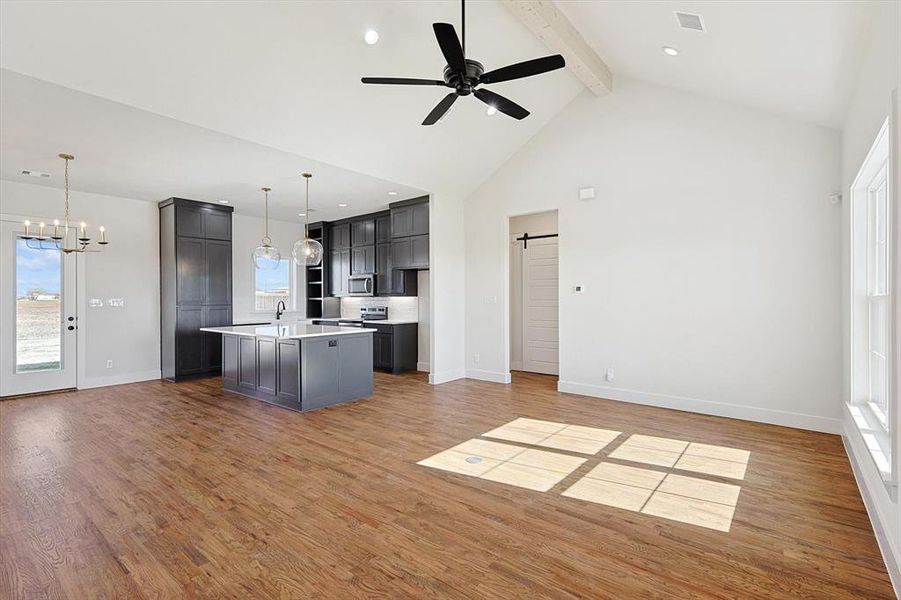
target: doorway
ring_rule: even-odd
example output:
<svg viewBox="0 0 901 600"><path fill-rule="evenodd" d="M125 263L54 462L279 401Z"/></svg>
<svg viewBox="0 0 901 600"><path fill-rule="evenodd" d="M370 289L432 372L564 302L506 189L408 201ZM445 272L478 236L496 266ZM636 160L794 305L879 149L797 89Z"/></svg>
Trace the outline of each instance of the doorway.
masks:
<svg viewBox="0 0 901 600"><path fill-rule="evenodd" d="M512 370L555 375L559 375L559 264L557 210L511 217L509 225L510 237L510 365Z"/></svg>
<svg viewBox="0 0 901 600"><path fill-rule="evenodd" d="M9 396L72 388L76 387L76 256L68 256L55 249L40 249L37 242L20 239L19 235L24 233L23 221L1 220L0 225L0 327L5 334L0 339L0 396Z"/></svg>

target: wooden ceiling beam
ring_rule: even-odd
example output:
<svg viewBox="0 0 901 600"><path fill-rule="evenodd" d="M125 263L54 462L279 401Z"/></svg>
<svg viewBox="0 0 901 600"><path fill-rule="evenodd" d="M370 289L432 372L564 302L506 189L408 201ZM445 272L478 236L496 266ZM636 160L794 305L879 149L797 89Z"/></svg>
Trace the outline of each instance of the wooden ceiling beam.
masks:
<svg viewBox="0 0 901 600"><path fill-rule="evenodd" d="M603 60L589 45L552 0L501 0L505 7L514 15L553 52L563 55L569 69L597 96L602 96L612 92L613 74Z"/></svg>

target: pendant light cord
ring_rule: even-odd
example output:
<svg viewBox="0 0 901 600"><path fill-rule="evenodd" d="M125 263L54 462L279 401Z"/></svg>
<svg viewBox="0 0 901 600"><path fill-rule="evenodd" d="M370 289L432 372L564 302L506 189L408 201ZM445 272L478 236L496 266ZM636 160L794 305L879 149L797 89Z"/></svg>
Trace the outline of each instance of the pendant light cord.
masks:
<svg viewBox="0 0 901 600"><path fill-rule="evenodd" d="M309 219L309 182L310 176L305 174L306 193L305 208L305 239L309 239L308 227Z"/></svg>
<svg viewBox="0 0 901 600"><path fill-rule="evenodd" d="M268 230L268 221L269 217L268 206L268 198L269 190L264 188L265 200L265 238L268 244L269 239Z"/></svg>
<svg viewBox="0 0 901 600"><path fill-rule="evenodd" d="M69 175L68 171L69 159L64 157L65 164L64 173L65 197L65 208L64 212L65 224L65 231L68 232L69 226Z"/></svg>

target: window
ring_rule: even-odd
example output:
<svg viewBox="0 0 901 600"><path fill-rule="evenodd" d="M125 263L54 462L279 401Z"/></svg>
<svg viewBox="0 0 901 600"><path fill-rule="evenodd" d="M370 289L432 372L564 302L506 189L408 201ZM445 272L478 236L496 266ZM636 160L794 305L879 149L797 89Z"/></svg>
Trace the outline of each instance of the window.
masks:
<svg viewBox="0 0 901 600"><path fill-rule="evenodd" d="M276 269L258 269L254 267L255 294L254 301L254 310L264 312L275 311L278 304L281 300L288 309L293 308L291 291L293 279L290 266L291 260L283 257L279 262Z"/></svg>
<svg viewBox="0 0 901 600"><path fill-rule="evenodd" d="M15 260L16 294L16 373L53 370L59 370L61 366L62 333L60 304L62 276L61 252L28 248L26 240L17 240Z"/></svg>
<svg viewBox="0 0 901 600"><path fill-rule="evenodd" d="M899 434L893 430L892 421L899 408L897 390L892 390L893 366L897 361L893 356L892 338L893 298L892 264L893 256L891 183L893 175L889 158L888 120L886 122L864 161L850 191L851 237L851 404L849 411L875 464L886 481L892 481L893 449L892 436Z"/></svg>
<svg viewBox="0 0 901 600"><path fill-rule="evenodd" d="M887 179L886 175L887 165L883 165L867 189L867 270L868 351L869 406L883 427L888 429L889 408L888 397L888 366L887 362L889 338L888 321L888 295L887 291L888 267Z"/></svg>

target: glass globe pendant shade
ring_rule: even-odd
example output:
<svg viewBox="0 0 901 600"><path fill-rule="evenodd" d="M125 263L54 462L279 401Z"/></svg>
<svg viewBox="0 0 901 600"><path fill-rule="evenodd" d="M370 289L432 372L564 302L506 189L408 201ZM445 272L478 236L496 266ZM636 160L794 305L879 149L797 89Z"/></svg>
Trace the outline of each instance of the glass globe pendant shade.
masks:
<svg viewBox="0 0 901 600"><path fill-rule="evenodd" d="M252 256L254 264L257 269L274 270L278 268L281 257L279 250L265 242L252 251Z"/></svg>
<svg viewBox="0 0 901 600"><path fill-rule="evenodd" d="M293 248L293 256L295 263L299 266L317 266L321 264L323 249L322 245L318 241L308 238L296 241Z"/></svg>

